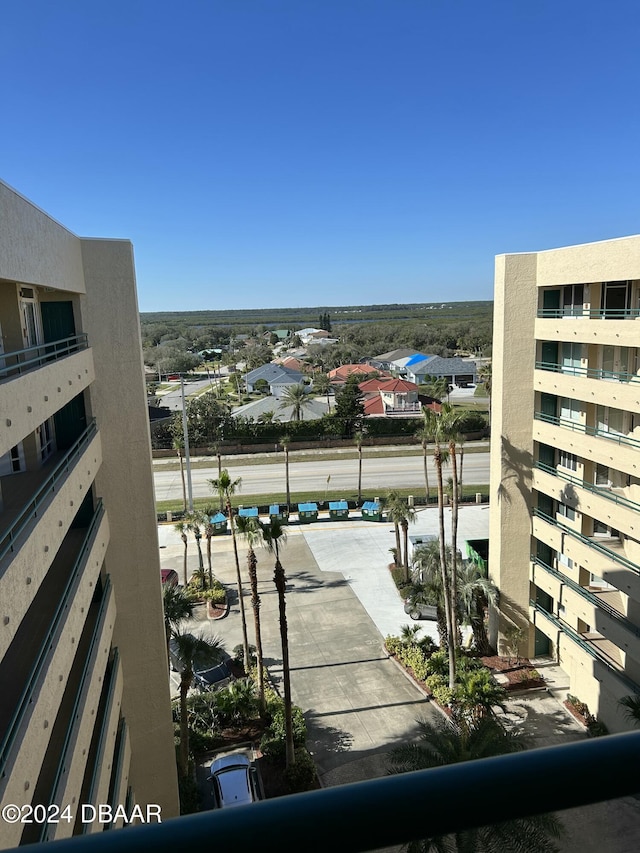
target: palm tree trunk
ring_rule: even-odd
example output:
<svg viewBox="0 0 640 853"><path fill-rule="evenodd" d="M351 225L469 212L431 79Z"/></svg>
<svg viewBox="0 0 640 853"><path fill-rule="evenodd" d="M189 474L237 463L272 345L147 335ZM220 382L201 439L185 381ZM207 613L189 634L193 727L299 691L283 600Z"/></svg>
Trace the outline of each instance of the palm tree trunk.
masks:
<svg viewBox="0 0 640 853"><path fill-rule="evenodd" d="M452 540L451 544L452 552L451 583L452 638L454 644L458 642L458 630L457 607L458 598L457 591L457 539L458 517L458 490L456 445L455 441L449 441L449 454L452 467L453 488L452 491Z"/></svg>
<svg viewBox="0 0 640 853"><path fill-rule="evenodd" d="M463 493L463 466L464 450L464 446L461 441L460 448L460 457L459 480L459 486L458 495L459 501L462 501Z"/></svg>
<svg viewBox="0 0 640 853"><path fill-rule="evenodd" d="M232 537L237 576L238 593L241 617L243 641L244 669L248 674L250 663L249 647L248 640L246 618L243 594L239 559L233 511L229 500L227 500L227 508L231 526Z"/></svg>
<svg viewBox="0 0 640 853"><path fill-rule="evenodd" d="M362 473L362 448L358 447L359 458L358 479L358 506L361 502L361 495Z"/></svg>
<svg viewBox="0 0 640 853"><path fill-rule="evenodd" d="M424 469L425 489L426 501L428 506L430 496L430 492L428 474L427 451L427 443L425 440L422 444L423 450L423 465Z"/></svg>
<svg viewBox="0 0 640 853"><path fill-rule="evenodd" d="M446 616L449 662L449 689L455 689L455 639L453 633L451 609L451 599L449 577L446 561L444 517L444 494L441 453L440 447L437 443L434 452L434 462L436 468L438 499L439 533L439 546L443 588L444 607Z"/></svg>
<svg viewBox="0 0 640 853"><path fill-rule="evenodd" d="M217 455L218 477L218 481L220 481L222 474L221 454L219 452ZM220 492L219 501L219 508L222 513L224 504L223 503L223 496Z"/></svg>
<svg viewBox="0 0 640 853"><path fill-rule="evenodd" d="M405 571L405 582L409 581L408 547L408 521L404 520L401 524L403 534L404 554L403 564Z"/></svg>
<svg viewBox="0 0 640 853"><path fill-rule="evenodd" d="M258 592L257 569L257 559L254 551L251 547L248 552L248 569L251 591L251 602L254 614L254 621L258 678L258 688L260 715L263 716L265 711L265 694L264 685L263 654L261 636L260 611L260 598Z"/></svg>
<svg viewBox="0 0 640 853"><path fill-rule="evenodd" d="M289 470L289 458L288 445L285 448L285 468L286 490L286 496L287 508L289 509L291 501L290 496Z"/></svg>
<svg viewBox="0 0 640 853"><path fill-rule="evenodd" d="M394 525L396 544L396 559L395 561L397 566L403 566L402 551L400 535L400 530L398 522L394 521Z"/></svg>
<svg viewBox="0 0 640 853"><path fill-rule="evenodd" d="M207 558L208 564L209 584L209 588L212 589L213 585L212 558L212 550L211 545L212 533L208 532L206 535L207 539Z"/></svg>
<svg viewBox="0 0 640 853"><path fill-rule="evenodd" d="M182 534L181 538L182 538L184 546L183 571L183 583L186 588L188 582L187 575L187 555L188 541L186 535Z"/></svg>
<svg viewBox="0 0 640 853"><path fill-rule="evenodd" d="M181 775L186 778L188 774L189 736L188 719L187 698L187 694L189 687L189 682L183 678L180 685L180 738L179 759Z"/></svg>
<svg viewBox="0 0 640 853"><path fill-rule="evenodd" d="M292 709L288 639L288 632L286 614L286 600L285 596L286 586L286 580L285 573L277 555L274 573L274 581L278 595L280 632L281 638L283 669L283 682L285 725L285 751L287 768L295 764L295 751L293 738L292 715Z"/></svg>
<svg viewBox="0 0 640 853"><path fill-rule="evenodd" d="M179 460L182 486L183 502L183 513L186 513L187 509L187 503L186 484L184 468L182 453L178 447L177 453Z"/></svg>

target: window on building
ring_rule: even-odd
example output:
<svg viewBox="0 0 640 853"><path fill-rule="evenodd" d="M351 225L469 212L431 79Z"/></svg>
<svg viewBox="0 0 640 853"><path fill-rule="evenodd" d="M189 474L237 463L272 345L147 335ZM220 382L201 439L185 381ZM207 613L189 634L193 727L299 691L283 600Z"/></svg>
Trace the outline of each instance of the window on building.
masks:
<svg viewBox="0 0 640 853"><path fill-rule="evenodd" d="M54 444L54 436L53 419L50 418L38 427L37 432L39 443L41 460L43 461L51 455L55 449Z"/></svg>
<svg viewBox="0 0 640 853"><path fill-rule="evenodd" d="M562 342L562 370L565 372L574 372L581 367L582 363L583 345L579 343Z"/></svg>
<svg viewBox="0 0 640 853"><path fill-rule="evenodd" d="M568 469L572 471L577 471L577 457L575 454L569 453L563 450L558 450L558 466Z"/></svg>
<svg viewBox="0 0 640 853"><path fill-rule="evenodd" d="M606 487L610 485L609 470L608 466L597 464L595 471L595 479L594 481L596 486Z"/></svg>
<svg viewBox="0 0 640 853"><path fill-rule="evenodd" d="M580 401L562 397L560 404L560 418L564 420L580 421L582 414L582 407L583 405L581 401Z"/></svg>
<svg viewBox="0 0 640 853"><path fill-rule="evenodd" d="M597 431L603 433L611 433L619 435L626 435L625 424L625 412L615 408L598 405L596 410L597 422Z"/></svg>
<svg viewBox="0 0 640 853"><path fill-rule="evenodd" d="M603 282L601 304L603 317L611 319L623 318L629 314L631 303L631 281L617 281L615 282Z"/></svg>
<svg viewBox="0 0 640 853"><path fill-rule="evenodd" d="M575 521L576 513L575 509L561 502L558 502L557 509L557 514L565 518L570 521Z"/></svg>
<svg viewBox="0 0 640 853"><path fill-rule="evenodd" d="M562 288L562 312L563 316L579 316L583 314L584 306L584 284L575 284L573 285L567 285Z"/></svg>
<svg viewBox="0 0 640 853"><path fill-rule="evenodd" d="M559 552L557 555L557 564L565 567L568 569L572 569L574 565L573 559L567 557L564 553Z"/></svg>

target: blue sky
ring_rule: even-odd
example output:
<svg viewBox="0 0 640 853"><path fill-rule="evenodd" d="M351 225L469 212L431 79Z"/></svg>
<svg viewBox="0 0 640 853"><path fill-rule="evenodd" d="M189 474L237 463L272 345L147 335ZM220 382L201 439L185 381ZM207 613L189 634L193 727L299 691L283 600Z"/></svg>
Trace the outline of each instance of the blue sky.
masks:
<svg viewBox="0 0 640 853"><path fill-rule="evenodd" d="M141 311L492 299L494 256L640 233L640 64L637 59L640 13L637 0L534 0L181 0L29 0L5 5L2 11L0 177L78 235L128 237L135 247Z"/></svg>

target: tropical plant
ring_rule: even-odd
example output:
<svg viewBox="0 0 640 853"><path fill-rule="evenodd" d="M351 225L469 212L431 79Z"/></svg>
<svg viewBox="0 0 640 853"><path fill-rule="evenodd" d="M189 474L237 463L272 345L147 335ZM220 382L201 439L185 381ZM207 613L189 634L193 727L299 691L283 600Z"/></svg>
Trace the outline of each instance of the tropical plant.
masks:
<svg viewBox="0 0 640 853"><path fill-rule="evenodd" d="M222 450L221 446L219 442L214 442L210 448L212 453L216 456L217 460L218 475L218 479L220 479L222 475ZM224 499L223 495L220 495L219 500L219 510L222 511L224 506Z"/></svg>
<svg viewBox="0 0 640 853"><path fill-rule="evenodd" d="M304 409L311 405L311 400L307 392L307 386L302 383L291 385L283 390L280 398L281 402L279 408L282 409L292 407L292 413L291 420L298 422L304 419Z"/></svg>
<svg viewBox="0 0 640 853"><path fill-rule="evenodd" d="M218 493L225 502L231 530L237 578L238 594L240 608L243 640L245 672L248 672L250 663L246 619L240 567L237 544L235 518L231 498L241 486L241 478L232 481L227 469L223 469L221 477L214 479L207 480L213 490Z"/></svg>
<svg viewBox="0 0 640 853"><path fill-rule="evenodd" d="M182 422L175 418L170 427L172 434L172 445L178 457L179 461L182 487L183 503L183 512L187 512L187 502L186 483L183 458L184 442L182 427Z"/></svg>
<svg viewBox="0 0 640 853"><path fill-rule="evenodd" d="M449 451L449 461L452 467L452 479L451 502L452 506L451 527L451 551L452 557L450 577L451 581L451 611L453 638L457 638L458 634L457 613L457 542L459 491L457 469L457 444L460 439L458 424L458 415L448 403L442 407L440 418L441 430L444 438L448 441Z"/></svg>
<svg viewBox="0 0 640 853"><path fill-rule="evenodd" d="M209 584L210 589L213 585L212 556L212 538L214 534L214 527L211 520L215 513L214 507L208 503L203 510L203 527L206 540L206 547L208 568Z"/></svg>
<svg viewBox="0 0 640 853"><path fill-rule="evenodd" d="M173 585L165 584L163 587L163 605L165 634L167 649L167 659L169 659L169 646L172 634L177 630L180 623L185 620L193 617L193 603L189 595L186 594L184 588Z"/></svg>
<svg viewBox="0 0 640 853"><path fill-rule="evenodd" d="M454 723L444 720L432 724L421 721L418 741L395 749L391 755L390 773L401 773L429 769L466 761L513 753L525 748L524 740L518 732L505 730L493 716L486 715L468 722ZM411 853L476 853L553 853L559 849L554 842L562 837L563 827L556 815L549 814L516 819L460 831L453 835L436 837L410 842L406 849Z"/></svg>
<svg viewBox="0 0 640 853"><path fill-rule="evenodd" d="M331 412L330 400L331 384L329 377L326 373L319 373L314 374L313 383L313 388L317 393L326 395L327 407L327 413Z"/></svg>
<svg viewBox="0 0 640 853"><path fill-rule="evenodd" d="M386 495L384 502L385 509L388 520L394 524L394 530L396 543L395 550L391 549L393 554L395 564L398 566L404 565L400 533L400 519L404 508L402 504L403 499L397 490L390 490Z"/></svg>
<svg viewBox="0 0 640 853"><path fill-rule="evenodd" d="M626 718L636 726L640 726L640 694L636 693L621 698L618 703L623 710Z"/></svg>
<svg viewBox="0 0 640 853"><path fill-rule="evenodd" d="M257 672L259 706L261 715L264 715L265 705L264 673L263 664L263 654L261 634L260 611L260 599L258 591L257 566L257 557L255 553L254 546L260 539L262 533L259 522L256 518L239 516L237 520L238 532L245 538L248 547L247 556L248 570L251 592L251 600L254 616L256 662Z"/></svg>
<svg viewBox="0 0 640 853"><path fill-rule="evenodd" d="M206 586L206 577L201 546L202 531L202 527L207 525L208 518L203 511L195 510L185 516L185 530L193 533L196 543L198 555L198 570L197 575L201 585L201 589L204 590Z"/></svg>
<svg viewBox="0 0 640 853"><path fill-rule="evenodd" d="M458 600L461 612L465 620L471 628L473 634L475 649L479 655L488 655L491 651L486 629L485 616L488 606L497 604L499 596L498 588L489 580L486 574L486 569L473 562L469 561L462 564L458 570Z"/></svg>
<svg viewBox="0 0 640 853"><path fill-rule="evenodd" d="M186 587L188 583L187 568L188 544L188 538L187 533L189 529L188 524L184 521L180 521L174 524L174 528L180 535L184 546L183 565L183 585Z"/></svg>
<svg viewBox="0 0 640 853"><path fill-rule="evenodd" d="M364 396L358 384L361 380L358 375L353 374L347 378L343 386L336 391L334 412L332 416L336 421L342 435L346 437L352 437L357 430L361 428L364 416Z"/></svg>
<svg viewBox="0 0 640 853"><path fill-rule="evenodd" d="M195 662L201 665L213 665L223 659L224 648L219 638L208 638L202 635L198 636L176 630L173 634L174 657L180 677L180 734L179 767L182 777L188 776L189 736L187 694L193 683Z"/></svg>
<svg viewBox="0 0 640 853"><path fill-rule="evenodd" d="M496 681L489 670L483 667L461 672L459 666L457 674L457 685L453 705L454 715L458 721L473 722L484 716L493 714L495 706L505 710L506 690L500 685Z"/></svg>
<svg viewBox="0 0 640 853"><path fill-rule="evenodd" d="M517 664L519 663L520 657L520 647L525 638L525 632L522 627L514 623L510 623L504 631L505 643L509 658L515 658Z"/></svg>
<svg viewBox="0 0 640 853"><path fill-rule="evenodd" d="M412 563L413 569L414 584L410 597L417 603L433 604L436 608L436 622L439 635L441 648L445 649L448 645L448 624L446 616L446 608L440 560L440 550L439 543L436 539L417 545L414 550ZM450 565L451 553L450 546L445 547L445 558Z"/></svg>
<svg viewBox="0 0 640 853"><path fill-rule="evenodd" d="M273 518L269 523L261 523L264 544L270 552L275 553L274 582L278 596L280 634L281 640L283 671L284 713L285 733L285 755L287 768L295 763L295 748L293 732L288 636L288 631L286 613L286 576L279 557L280 544L286 542L286 532L280 521Z"/></svg>

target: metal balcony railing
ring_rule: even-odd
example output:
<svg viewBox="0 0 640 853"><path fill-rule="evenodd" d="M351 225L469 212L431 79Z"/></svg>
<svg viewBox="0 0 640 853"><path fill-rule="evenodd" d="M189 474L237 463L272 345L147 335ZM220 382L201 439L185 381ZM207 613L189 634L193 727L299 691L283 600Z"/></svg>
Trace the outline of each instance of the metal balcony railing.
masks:
<svg viewBox="0 0 640 853"><path fill-rule="evenodd" d="M88 347L88 340L85 332L71 337L26 348L21 350L4 353L0 357L0 380L25 373L48 363L65 357Z"/></svg>
<svg viewBox="0 0 640 853"><path fill-rule="evenodd" d="M539 604L530 599L530 606L548 618L554 625L592 657L607 667L609 673L617 678L631 694L640 694L640 686L630 679L620 671L611 665L611 659L601 652L596 645L590 642L583 637L569 625L557 616L551 613Z"/></svg>
<svg viewBox="0 0 640 853"><path fill-rule="evenodd" d="M121 831L98 833L29 847L31 853L142 853L148 849L158 853L208 849L214 840L215 849L243 853L254 853L261 839L271 839L280 853L326 853L361 853L425 838L451 834L487 824L487 815L495 815L497 802L500 821L577 807L638 793L639 783L634 773L622 772L621 768L635 766L640 760L640 732L631 732L399 775L273 799L232 809L215 810Z"/></svg>
<svg viewBox="0 0 640 853"><path fill-rule="evenodd" d="M34 692L48 665L48 656L54 645L56 635L63 620L66 616L74 597L85 563L86 557L93 543L95 535L104 514L104 508L100 499L97 504L92 520L86 532L85 538L71 570L48 631L44 638L30 671L25 680L24 688L0 745L0 777L4 776L6 763L17 734L20 729L24 715L34 700Z"/></svg>
<svg viewBox="0 0 640 853"><path fill-rule="evenodd" d="M624 308L588 308L580 306L567 306L555 308L541 308L537 310L537 318L551 318L553 319L562 318L605 319L635 319L640 317L640 309Z"/></svg>
<svg viewBox="0 0 640 853"><path fill-rule="evenodd" d="M604 556L632 571L636 574L640 575L640 567L631 561L626 557L607 548L594 538L585 536L566 525L537 508L533 508L533 515L560 529L565 534L576 540L581 542Z"/></svg>
<svg viewBox="0 0 640 853"><path fill-rule="evenodd" d="M50 495L55 492L62 480L64 480L97 432L96 420L91 420L76 441L65 454L11 524L4 532L0 532L0 561L10 552L14 550L15 544L25 529L40 514L43 504Z"/></svg>
<svg viewBox="0 0 640 853"><path fill-rule="evenodd" d="M595 607L604 612L624 628L635 636L640 638L640 628L632 622L625 616L616 610L592 592L581 586L558 570L553 568L538 557L531 555L532 562L575 592Z"/></svg>
<svg viewBox="0 0 640 853"><path fill-rule="evenodd" d="M605 439L612 442L636 448L640 448L640 440L631 437L627 435L606 431L598 428L587 426L580 422L544 413L537 410L534 414L534 418L538 420L560 426L560 427L592 436Z"/></svg>
<svg viewBox="0 0 640 853"><path fill-rule="evenodd" d="M636 373L606 370L602 368L587 368L551 362L535 361L535 368L541 370L559 373L561 374L607 381L612 380L624 383L640 382L640 375Z"/></svg>
<svg viewBox="0 0 640 853"><path fill-rule="evenodd" d="M101 638L111 597L111 577L107 575L103 585L102 596L91 635L91 639L86 653L66 731L65 737L51 790L52 790L51 802L59 804L63 808L64 804L59 802L60 796L59 788L62 784L64 775L68 772L73 758L72 737L75 730L80 724L83 707L83 697L85 693L85 686L90 678L98 656L99 648L99 642ZM49 825L44 821L39 839L44 842L56 828L55 824Z"/></svg>
<svg viewBox="0 0 640 853"><path fill-rule="evenodd" d="M580 478L561 471L554 467L538 461L534 463L534 468L543 471L581 488L608 501L635 511L640 511L640 504L614 492L608 486L598 486L592 483L587 482Z"/></svg>

